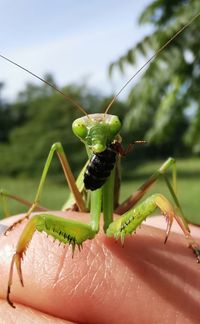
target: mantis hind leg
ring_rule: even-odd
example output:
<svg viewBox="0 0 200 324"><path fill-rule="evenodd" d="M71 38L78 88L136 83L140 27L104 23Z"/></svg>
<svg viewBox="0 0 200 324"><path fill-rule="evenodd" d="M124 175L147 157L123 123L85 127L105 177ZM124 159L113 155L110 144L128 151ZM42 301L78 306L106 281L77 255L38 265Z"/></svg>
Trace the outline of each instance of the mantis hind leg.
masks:
<svg viewBox="0 0 200 324"><path fill-rule="evenodd" d="M197 262L200 263L200 248L198 244L192 237L189 230L188 225L186 226L184 221L182 217L178 216L175 212L174 208L170 202L163 195L159 194L154 194L141 203L124 214L121 217L110 224L106 232L107 236L112 236L116 239L120 238L123 243L126 236L132 234L144 220L154 212L158 207L162 213L167 219L167 227L165 240L164 242L166 243L171 227L173 220L175 219L182 230L184 234L189 246L193 251L197 259Z"/></svg>
<svg viewBox="0 0 200 324"><path fill-rule="evenodd" d="M16 222L12 225L6 230L5 234L12 230L17 224L21 223L24 219L28 219L32 212L38 209L40 199L43 189L49 168L51 164L51 162L55 152L57 153L59 159L62 166L65 177L68 185L74 197L74 199L80 211L86 211L85 204L82 195L77 186L70 167L61 143L54 143L51 148L44 167L36 195L34 201L30 206L29 210L28 211L23 218Z"/></svg>
<svg viewBox="0 0 200 324"><path fill-rule="evenodd" d="M0 189L0 199L2 203L3 215L4 218L9 217L10 215L9 209L7 201L9 200L13 200L18 202L21 204L30 208L32 206L32 202L29 201L25 199L20 197L20 196L12 194L6 190L2 189ZM38 211L47 211L48 209L44 207L43 207L38 204L38 205L35 210Z"/></svg>
<svg viewBox="0 0 200 324"><path fill-rule="evenodd" d="M117 207L115 211L116 213L121 215L127 211L135 205L144 195L148 190L160 177L164 177L164 178L166 182L166 173L172 166L172 186L171 184L169 191L172 187L173 195L173 199L175 195L176 197L176 163L175 159L170 157L161 165L159 169L154 172L136 191L121 204ZM167 184L167 185L169 189L168 182Z"/></svg>

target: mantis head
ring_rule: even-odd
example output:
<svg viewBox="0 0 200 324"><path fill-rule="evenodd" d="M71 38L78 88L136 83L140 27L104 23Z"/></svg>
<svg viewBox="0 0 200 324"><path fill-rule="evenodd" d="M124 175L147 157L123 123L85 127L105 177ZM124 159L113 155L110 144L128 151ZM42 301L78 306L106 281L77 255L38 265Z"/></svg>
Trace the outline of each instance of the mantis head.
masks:
<svg viewBox="0 0 200 324"><path fill-rule="evenodd" d="M121 128L121 123L118 117L114 115L110 115L102 113L93 114L79 118L74 121L72 125L72 129L74 133L89 149L93 153L100 153L104 151L109 143L113 142L119 132Z"/></svg>

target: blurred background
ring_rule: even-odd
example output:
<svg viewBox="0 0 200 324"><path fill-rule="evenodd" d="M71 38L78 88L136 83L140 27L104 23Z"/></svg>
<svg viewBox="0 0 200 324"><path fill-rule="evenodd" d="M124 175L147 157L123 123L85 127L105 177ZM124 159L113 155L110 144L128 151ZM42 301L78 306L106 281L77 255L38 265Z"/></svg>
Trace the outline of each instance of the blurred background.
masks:
<svg viewBox="0 0 200 324"><path fill-rule="evenodd" d="M78 2L60 0L56 2L42 1L27 2L23 0L14 3L9 0L1 2L1 32L0 37L1 53L49 81L81 104L88 113L103 112L112 98L141 65L200 10L200 2L196 0L141 0L136 2L125 0L121 3L113 0L106 1ZM200 223L199 202L200 165L199 161L200 149L200 93L199 89L200 77L200 35L199 31L200 17L176 38L154 62L142 74L129 84L112 107L109 113L118 115L123 123L121 135L125 146L135 140L147 140L149 144L139 146L122 160L122 199L129 195L156 170L167 157L172 156L177 159L178 179L178 194L187 218L196 223ZM54 142L61 141L76 176L87 159L83 145L72 135L71 126L74 119L81 116L80 112L60 95L44 84L0 58L0 187L12 193L33 201L45 161L51 146ZM58 209L66 199L68 192L60 165L55 157L52 164L42 198L42 204L49 208ZM169 195L163 181L159 181L150 193L157 191ZM10 213L17 213L28 209L9 201Z"/></svg>

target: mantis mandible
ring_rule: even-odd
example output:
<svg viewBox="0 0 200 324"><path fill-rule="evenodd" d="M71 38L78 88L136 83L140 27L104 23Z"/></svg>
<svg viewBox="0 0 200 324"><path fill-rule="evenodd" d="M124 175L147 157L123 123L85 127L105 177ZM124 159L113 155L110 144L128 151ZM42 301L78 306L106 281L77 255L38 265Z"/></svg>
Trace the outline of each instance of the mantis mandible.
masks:
<svg viewBox="0 0 200 324"><path fill-rule="evenodd" d="M121 127L121 122L117 116L108 114L111 107L124 88L152 61L187 27L200 16L199 12L170 39L133 75L113 98L103 113L89 114L74 100L47 81L25 68L4 56L0 55L4 59L44 82L57 91L79 109L84 116L75 120L72 126L73 132L85 145L88 156L88 160L76 180L73 175L61 143L54 143L51 148L45 164L33 204L17 196L14 196L2 190L0 194L5 198L12 198L28 206L28 210L24 217L12 225L6 230L5 234L9 233L17 225L27 219L28 221L20 236L11 262L7 292L7 301L11 306L15 307L10 298L14 267L15 265L22 287L24 284L22 270L22 259L35 232L45 232L61 243L71 245L73 254L76 246L80 250L84 241L93 239L99 231L101 212L104 219L104 231L107 236L116 239L121 239L122 245L126 236L135 232L142 222L158 208L167 220L166 243L174 218L184 234L189 246L195 254L198 263L200 260L200 247L191 236L189 227L184 217L176 192L175 185L176 179L175 162L174 158L168 158L138 190L122 203L118 204L118 163L121 156L126 155L134 144L142 143L146 141L135 141L125 150L122 145L122 140L119 134ZM61 218L49 213L42 213L45 209L40 206L40 198L52 158L56 152L62 166L64 174L71 192L70 196L61 210L77 210L81 212L90 212L91 223L87 224L69 219ZM174 202L175 208L169 200L160 193L152 195L136 206L135 205L160 176L164 179ZM173 184L168 179L165 173L172 167L173 169ZM30 218L32 211L40 210L40 213ZM113 220L113 213L120 215L117 219Z"/></svg>

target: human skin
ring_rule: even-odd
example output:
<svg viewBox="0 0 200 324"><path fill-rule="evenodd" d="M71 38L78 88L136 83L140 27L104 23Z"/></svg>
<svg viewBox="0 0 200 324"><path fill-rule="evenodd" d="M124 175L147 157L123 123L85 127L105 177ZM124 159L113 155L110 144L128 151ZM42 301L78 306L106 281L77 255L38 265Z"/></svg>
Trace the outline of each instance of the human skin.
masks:
<svg viewBox="0 0 200 324"><path fill-rule="evenodd" d="M10 262L18 238L26 222L18 226L6 236L0 236L0 299L0 317L3 323L72 323L142 323L155 324L180 323L200 323L200 265L196 262L195 257L187 246L184 236L173 232L170 233L167 244L163 244L165 236L166 223L163 217L156 217L148 220L141 228L137 230L137 234L126 238L124 247L118 242L106 237L102 231L93 240L84 242L82 252L76 251L72 259L71 247L60 245L58 241L54 241L44 233L35 233L22 263L22 269L24 280L24 287L21 287L16 271L14 271L14 278L10 296L17 309L10 307L5 300ZM80 220L88 221L88 215L77 213L57 213L57 214ZM192 225L192 231L200 243L200 229ZM3 220L3 224L13 224L13 219ZM179 231L175 225L172 231Z"/></svg>

